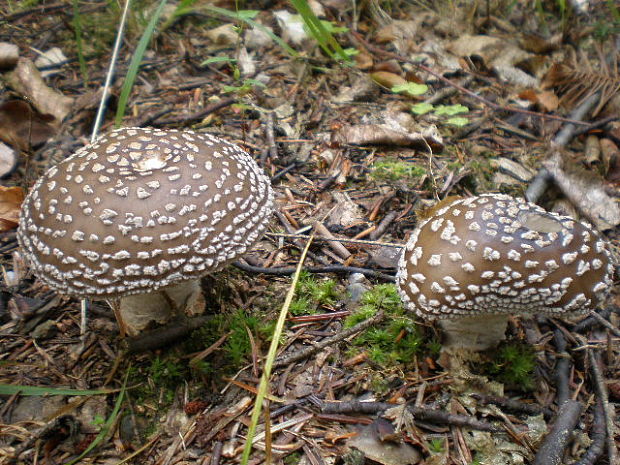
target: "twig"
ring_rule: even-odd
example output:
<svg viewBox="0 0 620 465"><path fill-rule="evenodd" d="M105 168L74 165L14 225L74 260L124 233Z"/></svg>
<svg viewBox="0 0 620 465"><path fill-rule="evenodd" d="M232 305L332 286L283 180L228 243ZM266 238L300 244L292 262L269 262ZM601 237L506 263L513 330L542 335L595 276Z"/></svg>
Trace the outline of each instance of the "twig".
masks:
<svg viewBox="0 0 620 465"><path fill-rule="evenodd" d="M524 403L524 402L504 397L475 393L471 396L483 405L490 404L496 405L504 409L516 413L523 413L529 415L538 415L542 413L547 419L551 417L555 414L551 409L537 405Z"/></svg>
<svg viewBox="0 0 620 465"><path fill-rule="evenodd" d="M609 464L616 464L617 451L614 438L615 434L614 418L610 413L610 408L608 398L608 394L603 374L601 370L602 362L600 354L595 351L587 349L588 356L590 360L591 369L593 377L594 385L596 394L602 405L606 428L606 440Z"/></svg>
<svg viewBox="0 0 620 465"><path fill-rule="evenodd" d="M326 338L310 347L307 347L292 354L276 359L273 366L276 368L289 365L290 364L305 359L327 347L335 344L383 320L384 316L384 311L379 311L373 316L361 322L350 328L340 331L336 335Z"/></svg>
<svg viewBox="0 0 620 465"><path fill-rule="evenodd" d="M375 278L390 282L395 282L395 277L375 270L364 268L339 265L329 265L325 266L304 267L304 271L319 274L326 273L360 273L366 276ZM287 276L292 274L296 271L294 267L265 268L251 265L245 262L237 261L232 263L236 267L247 272L281 276Z"/></svg>
<svg viewBox="0 0 620 465"><path fill-rule="evenodd" d="M592 316L587 317L576 324L572 327L572 331L578 333L583 333L595 327L599 327L599 320ZM617 307L611 306L596 312L603 318L608 318L612 311L617 311Z"/></svg>
<svg viewBox="0 0 620 465"><path fill-rule="evenodd" d="M606 424L605 420L606 416L604 410L603 404L600 398L599 398L594 409L593 421L591 427L590 438L592 442L583 455L580 460L579 460L571 465L594 465L603 453L607 436L606 431Z"/></svg>
<svg viewBox="0 0 620 465"><path fill-rule="evenodd" d="M407 408L416 419L433 423L446 424L454 426L465 427L483 431L498 432L504 432L503 428L481 420L466 415L456 414L451 414L447 412L419 407L407 406ZM392 408L398 407L400 405L381 402L345 401L347 402L325 402L321 407L322 413L343 414L357 413L374 414L379 413Z"/></svg>
<svg viewBox="0 0 620 465"><path fill-rule="evenodd" d="M374 231L370 235L370 240L376 240L380 238L385 232L389 225L399 216L399 212L395 211L391 211L385 216Z"/></svg>
<svg viewBox="0 0 620 465"><path fill-rule="evenodd" d="M608 321L603 317L595 311L590 310L589 314L595 319L603 326L616 336L620 337L620 330L614 326Z"/></svg>
<svg viewBox="0 0 620 465"><path fill-rule="evenodd" d="M561 405L556 419L551 430L546 436L533 461L533 465L558 465L562 464L563 455L574 430L579 420L583 407L581 403L577 401L569 399Z"/></svg>
<svg viewBox="0 0 620 465"><path fill-rule="evenodd" d="M567 343L562 332L557 328L554 332L554 343L556 347L556 351L558 355L555 368L556 396L556 402L558 406L563 405L565 401L569 399L569 381L571 362L570 354L566 353Z"/></svg>

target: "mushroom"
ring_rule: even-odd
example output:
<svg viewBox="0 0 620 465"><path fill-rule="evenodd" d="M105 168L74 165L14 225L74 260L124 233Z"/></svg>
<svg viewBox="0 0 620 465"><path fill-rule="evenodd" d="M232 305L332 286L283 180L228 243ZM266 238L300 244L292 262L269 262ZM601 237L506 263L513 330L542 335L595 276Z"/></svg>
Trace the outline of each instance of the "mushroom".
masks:
<svg viewBox="0 0 620 465"><path fill-rule="evenodd" d="M409 240L399 262L396 286L407 309L428 320L439 320L447 340L444 346L482 350L495 346L503 339L509 315L529 315L541 313L551 315L573 314L594 309L604 301L612 285L613 264L607 244L589 224L549 212L534 204L502 194L486 194L479 196L449 201L420 223Z"/></svg>
<svg viewBox="0 0 620 465"><path fill-rule="evenodd" d="M35 184L23 203L17 235L25 256L40 279L58 292L86 298L108 299L115 312L121 332L137 333L152 319L160 321L167 315L149 315L150 309L142 303L144 294L165 290L162 301L167 301L176 293L180 293L175 300L184 303L197 289L196 279L220 268L246 252L263 234L273 210L273 192L269 180L248 153L236 145L209 134L187 131L140 128L125 128L115 130L84 147L45 173ZM134 304L121 305L120 299L133 295ZM131 315L140 309L145 313L133 324Z"/></svg>

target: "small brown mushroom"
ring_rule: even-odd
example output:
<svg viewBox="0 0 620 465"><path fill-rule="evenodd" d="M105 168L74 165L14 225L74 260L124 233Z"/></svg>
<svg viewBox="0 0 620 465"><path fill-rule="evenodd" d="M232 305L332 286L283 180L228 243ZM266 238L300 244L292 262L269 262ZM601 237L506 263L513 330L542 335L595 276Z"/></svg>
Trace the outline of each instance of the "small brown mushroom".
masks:
<svg viewBox="0 0 620 465"><path fill-rule="evenodd" d="M406 307L424 319L439 320L447 336L447 346L480 350L496 346L504 336L508 315L531 315L539 313L558 315L584 312L595 308L604 301L612 285L613 265L606 243L590 225L565 216L547 212L537 205L502 194L486 194L480 196L455 200L442 207L422 222L412 235L399 262L397 285Z"/></svg>
<svg viewBox="0 0 620 465"><path fill-rule="evenodd" d="M273 210L273 192L270 182L249 154L236 145L211 135L186 131L137 128L124 128L113 131L81 149L45 173L36 183L23 203L18 233L18 239L36 275L48 285L59 292L87 298L102 298L114 303L123 297L164 289L174 293L169 286L179 285L190 289L181 291L179 302L184 302L197 287L186 283L218 269L246 252L262 236ZM122 332L124 320L131 321L131 312L147 312L127 328L130 333L138 332L149 320L161 318L139 304L126 309L113 304Z"/></svg>

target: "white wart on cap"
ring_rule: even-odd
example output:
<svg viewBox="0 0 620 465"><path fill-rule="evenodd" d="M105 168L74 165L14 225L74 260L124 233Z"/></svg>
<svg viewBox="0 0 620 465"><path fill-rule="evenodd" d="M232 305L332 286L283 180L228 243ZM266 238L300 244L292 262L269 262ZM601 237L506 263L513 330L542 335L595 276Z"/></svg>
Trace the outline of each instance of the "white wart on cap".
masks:
<svg viewBox="0 0 620 465"><path fill-rule="evenodd" d="M18 239L35 272L46 284L60 292L85 297L110 298L148 292L216 270L245 252L260 238L266 227L273 209L273 192L269 180L250 156L238 146L211 135L185 131L136 128L125 128L113 131L81 149L43 175L36 183L23 203L18 233Z"/></svg>
<svg viewBox="0 0 620 465"><path fill-rule="evenodd" d="M543 313L556 315L583 312L593 309L603 302L612 286L613 267L610 253L605 242L589 224L548 212L534 204L502 194L486 194L481 196L455 200L441 208L421 223L413 233L400 260L397 281L399 292L407 308L425 319L451 319L454 324L470 322L474 332L490 333L487 323L492 315L529 314ZM476 349L497 345L498 340L473 343ZM482 334L476 338L496 337ZM451 337L457 342L461 335Z"/></svg>

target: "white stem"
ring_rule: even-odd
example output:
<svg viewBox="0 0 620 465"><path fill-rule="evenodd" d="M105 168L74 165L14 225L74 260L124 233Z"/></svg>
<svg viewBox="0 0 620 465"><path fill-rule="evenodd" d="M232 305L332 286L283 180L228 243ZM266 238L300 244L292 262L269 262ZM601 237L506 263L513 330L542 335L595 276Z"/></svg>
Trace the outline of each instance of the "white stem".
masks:
<svg viewBox="0 0 620 465"><path fill-rule="evenodd" d="M444 332L444 340L443 347L448 348L464 348L474 351L485 350L496 346L504 339L508 320L508 315L488 315L484 315L440 320L439 324Z"/></svg>
<svg viewBox="0 0 620 465"><path fill-rule="evenodd" d="M204 312L204 303L200 286L200 280L189 280L159 290L148 294L137 294L125 297L120 300L120 312L127 331L128 335L134 335L145 329L153 322L161 324L165 323L174 317L176 312L194 314Z"/></svg>

